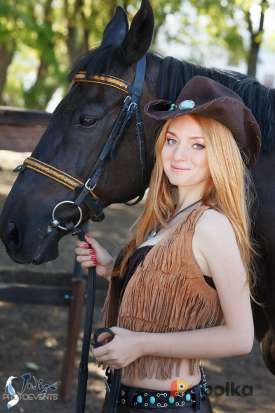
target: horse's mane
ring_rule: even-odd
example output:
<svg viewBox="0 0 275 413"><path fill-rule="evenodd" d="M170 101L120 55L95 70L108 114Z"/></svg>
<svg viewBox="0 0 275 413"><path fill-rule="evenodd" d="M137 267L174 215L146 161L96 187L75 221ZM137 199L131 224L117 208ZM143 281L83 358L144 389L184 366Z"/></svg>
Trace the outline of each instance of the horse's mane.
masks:
<svg viewBox="0 0 275 413"><path fill-rule="evenodd" d="M88 76L94 75L99 73L104 74L108 73L109 68L117 56L118 50L120 46L117 44L104 47L99 46L92 49L87 52L78 59L72 69L69 73L67 77L68 82L71 82L76 74L84 69L86 71Z"/></svg>
<svg viewBox="0 0 275 413"><path fill-rule="evenodd" d="M208 68L192 64L185 61L181 61L169 56L163 59L159 80L157 93L158 97L174 101L186 83L194 76L199 75L208 77L220 83L234 91L242 98L245 104L252 112L260 126L262 137L262 141L261 152L271 152L275 138L275 89L264 86L254 78L250 76L242 74L238 72L213 68Z"/></svg>
<svg viewBox="0 0 275 413"><path fill-rule="evenodd" d="M152 51L146 54L148 65L154 61L158 61L161 66L157 92L157 99L163 99L175 101L180 92L186 83L193 77L197 75L208 77L215 80L239 94L247 107L249 107L259 124L262 132L262 141L261 152L271 152L275 138L275 89L266 87L259 82L253 77L232 71L214 68L209 68L178 60L170 56L164 57L156 52ZM80 58L70 72L67 78L70 83L73 79L75 74L84 69L89 76L100 73L107 73L111 65L118 55L119 45L115 44L104 47L99 46L89 51Z"/></svg>

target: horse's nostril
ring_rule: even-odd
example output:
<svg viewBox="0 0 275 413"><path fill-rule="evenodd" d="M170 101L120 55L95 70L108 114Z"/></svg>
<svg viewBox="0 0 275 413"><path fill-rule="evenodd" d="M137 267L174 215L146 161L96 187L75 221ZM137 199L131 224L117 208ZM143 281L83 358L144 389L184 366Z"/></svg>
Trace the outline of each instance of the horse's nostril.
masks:
<svg viewBox="0 0 275 413"><path fill-rule="evenodd" d="M18 246L19 242L19 233L15 223L14 222L10 222L7 226L6 228L5 235L5 240L8 246L11 250Z"/></svg>

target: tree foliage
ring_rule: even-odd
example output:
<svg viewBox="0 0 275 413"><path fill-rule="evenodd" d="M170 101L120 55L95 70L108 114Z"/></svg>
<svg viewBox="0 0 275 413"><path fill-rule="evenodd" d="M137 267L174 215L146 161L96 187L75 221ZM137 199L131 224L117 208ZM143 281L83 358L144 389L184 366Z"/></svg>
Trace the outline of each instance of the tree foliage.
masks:
<svg viewBox="0 0 275 413"><path fill-rule="evenodd" d="M196 8L199 16L207 15L210 21L206 30L214 41L223 45L228 49L232 60L238 60L240 57L245 59L248 65L248 74L255 77L258 53L264 38L264 21L267 10L275 7L274 0L190 0L190 3ZM249 42L247 46L244 43L244 36L248 38Z"/></svg>
<svg viewBox="0 0 275 413"><path fill-rule="evenodd" d="M105 27L114 13L115 9L118 4L124 5L130 22L140 6L140 0L107 0L103 2L99 0L0 0L0 104L4 104L44 109L57 88L62 88L64 94L66 89L66 74L77 59L90 48L99 45ZM257 30L253 26L251 16L251 7L257 3L261 6L261 13L262 17L270 5L269 0L176 0L168 2L164 0L151 0L155 16L155 40L169 16L178 15L181 22L177 34L171 35L172 27L166 26L165 36L167 40L174 38L183 43L192 44L195 49L202 32L206 33L210 43L220 44L228 49L234 59L244 55L248 61L252 51L246 50L242 34L242 30L247 30L256 45L260 45L263 37L263 19Z"/></svg>
<svg viewBox="0 0 275 413"><path fill-rule="evenodd" d="M0 95L2 99L0 103L4 104L44 109L56 89L61 86L64 92L66 88L66 74L78 58L92 47L100 44L104 29L112 16L118 4L122 4L127 11L130 21L140 6L140 1L135 0L131 1L127 0L120 1L112 0L107 0L103 2L99 0L0 0L0 73ZM164 22L166 17L166 0L153 0L152 5L154 9L156 23L155 34ZM180 8L180 0L175 0L169 9L172 13Z"/></svg>

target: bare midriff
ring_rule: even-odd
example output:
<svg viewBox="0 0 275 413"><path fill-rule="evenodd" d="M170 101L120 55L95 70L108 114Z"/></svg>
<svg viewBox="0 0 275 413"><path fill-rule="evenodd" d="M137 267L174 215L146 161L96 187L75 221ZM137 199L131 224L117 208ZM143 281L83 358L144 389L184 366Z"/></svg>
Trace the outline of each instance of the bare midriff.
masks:
<svg viewBox="0 0 275 413"><path fill-rule="evenodd" d="M133 379L127 378L121 379L121 383L126 386L142 388L155 390L170 391L172 382L176 380L184 380L189 387L193 386L199 383L201 379L200 371L194 375L190 375L190 360L186 359L182 359L182 362L180 370L180 374L178 377L176 374L176 366L173 367L171 378L164 380L159 380L154 378L154 374L151 379L149 378L140 379L138 378L131 378ZM123 375L123 368L122 370L122 377Z"/></svg>

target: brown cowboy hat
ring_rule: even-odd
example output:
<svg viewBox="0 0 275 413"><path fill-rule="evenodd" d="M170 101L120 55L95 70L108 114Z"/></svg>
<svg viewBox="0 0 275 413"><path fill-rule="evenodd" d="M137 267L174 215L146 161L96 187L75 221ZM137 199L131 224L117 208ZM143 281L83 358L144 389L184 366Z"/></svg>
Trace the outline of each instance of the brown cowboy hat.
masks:
<svg viewBox="0 0 275 413"><path fill-rule="evenodd" d="M217 82L209 78L200 76L195 76L184 86L175 103L165 100L154 100L145 105L144 111L146 115L157 120L167 120L176 117L188 114L198 115L210 118L219 122L230 130L238 145L248 158L244 160L249 169L255 164L260 152L261 142L261 133L259 125L249 109L245 106L243 101L236 93Z"/></svg>

